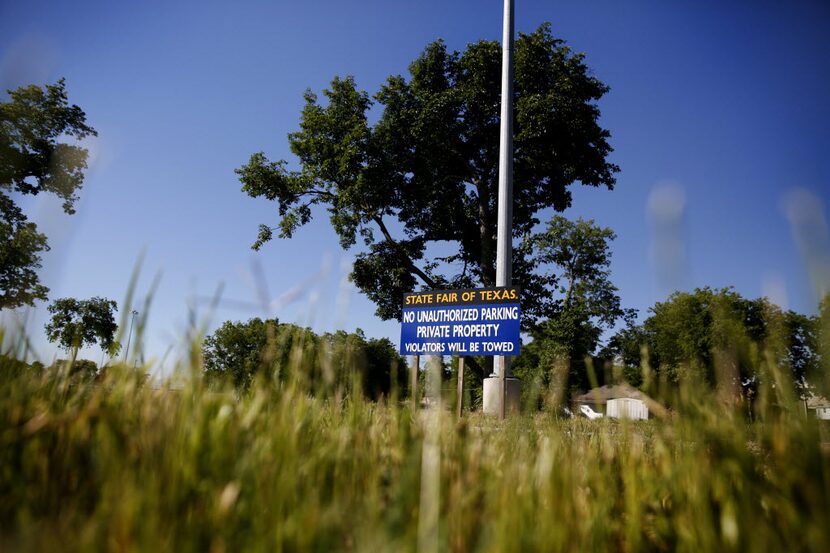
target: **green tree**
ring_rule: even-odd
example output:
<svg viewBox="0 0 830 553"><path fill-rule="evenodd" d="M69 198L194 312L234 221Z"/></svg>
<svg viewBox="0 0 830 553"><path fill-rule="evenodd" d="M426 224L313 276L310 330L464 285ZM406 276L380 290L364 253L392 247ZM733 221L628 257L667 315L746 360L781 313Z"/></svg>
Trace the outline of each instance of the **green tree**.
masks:
<svg viewBox="0 0 830 553"><path fill-rule="evenodd" d="M368 397L376 399L390 394L394 385L400 395L406 394L408 390L407 369L406 360L399 354L396 345L387 338L370 338L366 343L367 366L364 379L364 392Z"/></svg>
<svg viewBox="0 0 830 553"><path fill-rule="evenodd" d="M46 236L38 232L35 224L28 221L20 208L7 196L0 191L0 308L14 308L23 305L33 305L35 300L43 300L47 298L48 288L40 284L36 270L40 268L40 253L49 249Z"/></svg>
<svg viewBox="0 0 830 553"><path fill-rule="evenodd" d="M785 347L785 362L791 369L793 378L797 386L803 390L820 384L822 376L819 318L806 316L790 310L783 314L783 330L786 342Z"/></svg>
<svg viewBox="0 0 830 553"><path fill-rule="evenodd" d="M254 377L267 360L268 346L276 341L279 324L277 319L265 320L254 318L245 323L226 321L213 334L206 337L202 348L205 374L211 379L226 379L238 389L245 389L250 385Z"/></svg>
<svg viewBox="0 0 830 553"><path fill-rule="evenodd" d="M56 374L68 370L67 376L82 380L90 380L95 378L101 374L96 363L90 360L82 359L56 359L52 365L48 369L51 373Z"/></svg>
<svg viewBox="0 0 830 553"><path fill-rule="evenodd" d="M819 312L815 322L816 340L818 344L817 348L819 353L819 371L824 377L817 377L813 383L819 386L821 391L826 397L830 397L830 291L822 297L819 306Z"/></svg>
<svg viewBox="0 0 830 553"><path fill-rule="evenodd" d="M621 367L624 380L633 386L639 387L644 384L643 363L647 361L654 367L655 361L646 358L649 352L649 336L642 325L638 325L635 320L631 319L626 326L618 330L609 340L598 356L606 363L615 364Z"/></svg>
<svg viewBox="0 0 830 553"><path fill-rule="evenodd" d="M759 369L765 364L764 353L769 352L780 366L788 369L796 386L803 391L819 382L821 374L819 318L782 310L764 298L746 299L730 288L718 289L703 287L690 292L675 292L664 302L658 302L650 310L651 314L642 325L631 325L615 334L604 353L623 365L628 381L636 385L641 379L640 367L646 361L642 356L647 352L648 362L668 382L678 384L688 377L713 386L717 384L739 385L745 394L750 394L762 376Z"/></svg>
<svg viewBox="0 0 830 553"><path fill-rule="evenodd" d="M769 334L771 318L780 316L780 311L765 299L747 300L730 288L716 290L706 287L690 293L676 292L665 302L658 302L651 310L652 314L646 321L644 325L651 338L658 367L670 381L677 382L683 378L695 378L712 386L724 378L746 381L756 378L759 359L755 358L751 344L762 345ZM719 368L729 372L719 373Z"/></svg>
<svg viewBox="0 0 830 553"><path fill-rule="evenodd" d="M27 372L38 374L42 373L45 368L41 362L37 361L32 362L31 364L19 359L11 352L0 353L0 377L5 381L15 378Z"/></svg>
<svg viewBox="0 0 830 553"><path fill-rule="evenodd" d="M328 358L333 366L332 372L336 375L339 385L347 384L346 379L356 372L359 376L363 395L374 400L387 395L392 391L393 386L402 392L406 389L406 362L398 353L394 344L386 338L379 339L371 338L367 340L362 330L358 328L353 334L342 331L324 335L322 339L328 344Z"/></svg>
<svg viewBox="0 0 830 553"><path fill-rule="evenodd" d="M384 319L400 318L402 293L422 288L491 286L495 283L495 269L501 48L496 41L482 41L469 45L463 53L448 51L443 41L432 42L409 67L409 78L391 76L373 98L357 88L352 78L334 78L322 104L315 93L307 91L299 131L289 135L289 145L301 164L299 170L289 170L285 161L270 162L263 153L256 153L238 172L245 193L277 202L279 225L261 225L256 250L277 233L285 239L311 220L314 206L325 207L343 248L351 248L361 239L365 247L356 257L351 276L357 287L377 305L377 314ZM571 204L570 184L613 187L618 168L605 160L611 150L608 132L599 126L597 102L609 89L591 74L582 54L575 54L544 24L531 34L521 34L516 42L514 117L515 123L513 237L527 236L538 222L537 213L550 207L561 212ZM528 322L539 316L543 290L524 249L514 250L513 281L523 289L523 311ZM369 111L375 103L383 108L375 125L369 124Z"/></svg>
<svg viewBox="0 0 830 553"><path fill-rule="evenodd" d="M33 195L51 193L62 199L64 212L73 214L78 191L81 187L87 165L87 150L74 143L60 142L68 138L78 141L97 132L87 124L84 112L77 105L69 105L64 82L62 78L55 84L44 88L32 85L8 91L9 100L0 104L0 263L0 309L31 305L36 300L45 300L48 289L38 282L36 271L40 266L40 253L48 249L46 239L26 217L12 199L12 194Z"/></svg>
<svg viewBox="0 0 830 553"><path fill-rule="evenodd" d="M367 339L360 329L353 333L339 331L319 336L309 329L290 324L279 323L276 319L266 320L255 318L245 322L226 322L204 341L202 351L206 376L213 381L229 381L236 389L245 390L250 386L258 374L283 381L289 378L299 382L309 390L322 393L329 391L348 389L352 383L352 377L356 374L363 394L373 400L389 393L393 384L392 376L397 374L397 385L401 386L405 378L404 363L388 339Z"/></svg>
<svg viewBox="0 0 830 553"><path fill-rule="evenodd" d="M117 309L117 302L104 298L94 297L86 300L78 300L74 298L62 298L54 301L47 307L52 319L45 325L47 337L50 342L55 342L68 351L96 344L111 355L115 355L121 346L115 341L115 334L117 327L114 317L114 313Z"/></svg>
<svg viewBox="0 0 830 553"><path fill-rule="evenodd" d="M533 341L516 361L515 372L522 378L541 378L545 384L550 383L550 371L558 360L566 360L570 369L565 385L572 391L589 388L590 380L585 362L586 358L595 353L603 331L611 329L620 318L632 319L634 311L622 308L617 289L610 280L611 243L616 236L611 229L600 227L591 220L578 219L574 222L557 215L550 220L544 232L535 235L530 241L530 246L534 252L533 263L546 271L541 274L541 281L549 292L542 305L543 311L549 317L530 330Z"/></svg>
<svg viewBox="0 0 830 553"><path fill-rule="evenodd" d="M575 310L601 329L613 326L619 318L626 316L630 312L622 308L617 289L610 280L611 242L616 239L616 234L609 228L600 227L592 220L579 219L572 221L556 214L548 223L545 231L534 236L531 242L533 247L535 264L547 269L542 278L546 288L551 294L546 297L545 313L555 315Z"/></svg>

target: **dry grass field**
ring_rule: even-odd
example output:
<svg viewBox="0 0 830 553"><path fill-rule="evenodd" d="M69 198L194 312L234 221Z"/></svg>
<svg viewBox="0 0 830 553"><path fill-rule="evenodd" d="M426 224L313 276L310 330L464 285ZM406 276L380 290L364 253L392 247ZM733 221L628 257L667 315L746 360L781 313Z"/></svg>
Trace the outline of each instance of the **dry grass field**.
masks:
<svg viewBox="0 0 830 553"><path fill-rule="evenodd" d="M58 372L19 370L6 360L0 379L0 550L7 551L703 551L827 551L830 544L830 460L822 448L819 422L804 416L795 397L777 377L761 392L754 422L716 402L710 393L679 393L670 418L637 422L562 420L545 413L525 414L500 421L472 413L458 420L450 408L414 411L396 396L377 404L346 390L315 398L291 375L277 384L263 379L245 395L207 388L195 366L182 368L175 385L150 383L134 369L112 366L98 382L86 382Z"/></svg>

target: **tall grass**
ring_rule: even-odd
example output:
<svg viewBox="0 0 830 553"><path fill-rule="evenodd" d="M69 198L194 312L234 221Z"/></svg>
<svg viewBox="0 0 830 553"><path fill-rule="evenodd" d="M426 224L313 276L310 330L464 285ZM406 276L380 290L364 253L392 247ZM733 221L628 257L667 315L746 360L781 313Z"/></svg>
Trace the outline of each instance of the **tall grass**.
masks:
<svg viewBox="0 0 830 553"><path fill-rule="evenodd" d="M561 420L547 413L531 413L501 421L474 413L457 420L448 409L412 410L408 401L367 402L357 390L314 397L299 378L261 379L245 394L206 387L198 365L183 367L176 384L151 385L141 373L125 366L111 367L97 383L71 378L71 371L23 371L6 357L0 365L0 550L5 551L578 551L830 551L830 464L817 420L805 416L785 379L772 368L753 423L703 389L683 389L676 399L672 417L644 422Z"/></svg>

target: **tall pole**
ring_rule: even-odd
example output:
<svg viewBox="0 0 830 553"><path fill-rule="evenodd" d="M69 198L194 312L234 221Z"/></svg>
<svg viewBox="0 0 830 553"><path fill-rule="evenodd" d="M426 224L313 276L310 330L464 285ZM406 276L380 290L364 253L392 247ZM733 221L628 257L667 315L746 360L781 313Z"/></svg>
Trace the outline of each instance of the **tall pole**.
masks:
<svg viewBox="0 0 830 553"><path fill-rule="evenodd" d="M135 309L131 313L131 321L128 334L128 340L126 348L124 354L123 363L127 364L126 363L127 358L130 346L131 336L134 324L135 318L138 313Z"/></svg>
<svg viewBox="0 0 830 553"><path fill-rule="evenodd" d="M503 34L502 87L501 100L500 139L498 205L496 277L496 286L510 286L512 282L512 214L513 192L513 79L514 75L513 64L514 40L514 0L504 0ZM501 419L505 417L505 379L511 374L507 356L497 356L495 360L499 378L499 407Z"/></svg>

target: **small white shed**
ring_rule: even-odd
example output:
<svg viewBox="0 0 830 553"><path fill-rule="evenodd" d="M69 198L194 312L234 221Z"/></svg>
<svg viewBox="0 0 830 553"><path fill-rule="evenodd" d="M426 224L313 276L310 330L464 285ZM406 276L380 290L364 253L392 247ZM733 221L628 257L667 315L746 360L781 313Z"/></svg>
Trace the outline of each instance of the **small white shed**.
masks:
<svg viewBox="0 0 830 553"><path fill-rule="evenodd" d="M825 397L813 395L812 394L805 399L805 408L807 411L814 410L816 418L823 420L830 420L830 402Z"/></svg>
<svg viewBox="0 0 830 553"><path fill-rule="evenodd" d="M640 390L625 383L620 384L606 385L595 388L585 393L572 398L575 413L579 411L580 406L587 405L597 412L613 418L644 419L655 416L662 418L666 416L667 412L665 408Z"/></svg>
<svg viewBox="0 0 830 553"><path fill-rule="evenodd" d="M607 400L606 409L606 416L614 418L622 418L634 420L648 420L648 408L643 400L632 398L616 398Z"/></svg>

